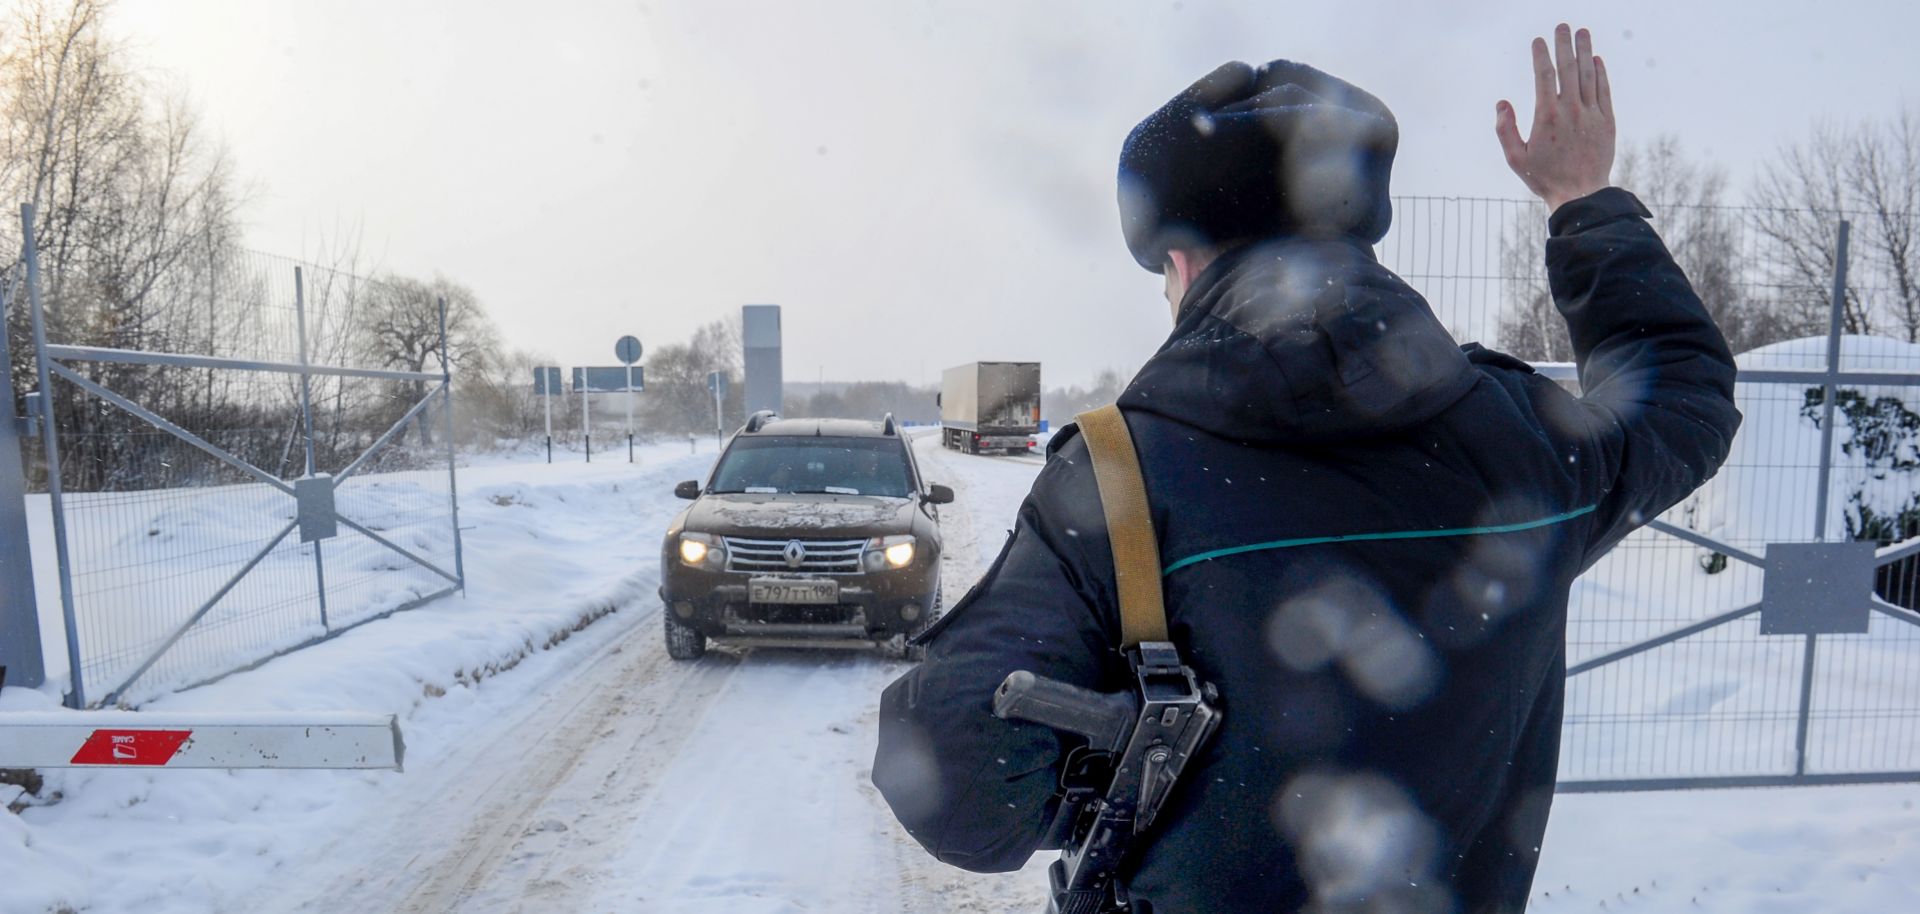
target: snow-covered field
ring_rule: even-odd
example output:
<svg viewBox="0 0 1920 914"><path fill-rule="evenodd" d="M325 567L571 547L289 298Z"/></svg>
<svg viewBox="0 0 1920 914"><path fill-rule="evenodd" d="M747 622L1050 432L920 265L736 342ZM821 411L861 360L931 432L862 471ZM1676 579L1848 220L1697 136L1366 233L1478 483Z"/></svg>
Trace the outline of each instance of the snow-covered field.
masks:
<svg viewBox="0 0 1920 914"><path fill-rule="evenodd" d="M43 792L63 799L0 817L0 911L537 911L752 912L1040 911L1044 858L1017 874L986 878L939 867L902 833L868 783L879 689L906 667L865 653L724 650L692 665L666 659L655 596L660 532L678 507L671 484L703 474L713 456L665 446L647 451L641 465L501 462L461 472L470 594L382 620L214 684L153 702L152 709L356 709L399 713L409 746L406 773L49 771ZM1905 911L1920 897L1920 785L1789 790L1563 796L1557 799L1532 908L1539 911ZM944 511L949 606L997 552L1039 459L957 456L918 440L925 475L956 488L959 501ZM0 698L4 710L52 705L50 694L9 688Z"/></svg>

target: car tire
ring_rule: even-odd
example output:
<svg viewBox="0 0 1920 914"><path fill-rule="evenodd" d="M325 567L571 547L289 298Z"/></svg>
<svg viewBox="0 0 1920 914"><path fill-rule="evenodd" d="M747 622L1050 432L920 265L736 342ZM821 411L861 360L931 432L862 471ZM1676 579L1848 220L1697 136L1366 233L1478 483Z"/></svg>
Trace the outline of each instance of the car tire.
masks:
<svg viewBox="0 0 1920 914"><path fill-rule="evenodd" d="M669 657L675 660L685 661L696 660L703 656L707 647L707 637L698 630L680 623L674 618L671 607L664 607L663 612L665 641Z"/></svg>

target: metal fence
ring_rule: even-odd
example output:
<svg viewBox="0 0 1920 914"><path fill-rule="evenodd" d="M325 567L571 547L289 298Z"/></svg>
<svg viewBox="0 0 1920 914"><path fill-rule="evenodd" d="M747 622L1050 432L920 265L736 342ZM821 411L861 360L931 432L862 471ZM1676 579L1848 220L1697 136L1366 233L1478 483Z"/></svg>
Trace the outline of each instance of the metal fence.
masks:
<svg viewBox="0 0 1920 914"><path fill-rule="evenodd" d="M1655 205L1655 223L1742 355L1736 398L1746 419L1729 460L1712 482L1619 545L1576 583L1569 612L1567 697L1561 756L1561 790L1588 791L1920 780L1920 505L1920 353L1898 295L1867 251L1850 248L1845 214ZM1553 315L1544 273L1545 211L1539 204L1508 200L1399 198L1394 233L1379 247L1382 260L1422 291L1457 337L1517 351L1554 379L1578 386L1560 321ZM1806 237L1808 224L1824 225L1826 239ZM1783 227L1802 230L1798 239L1782 239Z"/></svg>
<svg viewBox="0 0 1920 914"><path fill-rule="evenodd" d="M30 208L23 208L25 292L30 310L36 389L28 398L42 445L26 468L51 520L70 679L69 703L75 707L132 703L162 691L208 681L386 615L445 596L464 586L453 459L451 374L446 360L445 302L410 300L406 292L355 275L253 252L214 251L182 280L147 289L137 309L123 306L124 290L92 288L86 276L51 284L43 274ZM363 366L369 332L414 334L414 351L439 355L425 364Z"/></svg>

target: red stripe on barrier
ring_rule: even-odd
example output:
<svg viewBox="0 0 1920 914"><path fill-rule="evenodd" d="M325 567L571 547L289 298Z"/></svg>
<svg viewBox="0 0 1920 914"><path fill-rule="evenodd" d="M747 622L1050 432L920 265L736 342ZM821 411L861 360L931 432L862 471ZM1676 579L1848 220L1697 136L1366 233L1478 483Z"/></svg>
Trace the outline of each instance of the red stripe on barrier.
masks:
<svg viewBox="0 0 1920 914"><path fill-rule="evenodd" d="M157 766L164 765L172 759L191 734L192 730L128 730L96 729L74 755L69 763L79 765L112 765Z"/></svg>

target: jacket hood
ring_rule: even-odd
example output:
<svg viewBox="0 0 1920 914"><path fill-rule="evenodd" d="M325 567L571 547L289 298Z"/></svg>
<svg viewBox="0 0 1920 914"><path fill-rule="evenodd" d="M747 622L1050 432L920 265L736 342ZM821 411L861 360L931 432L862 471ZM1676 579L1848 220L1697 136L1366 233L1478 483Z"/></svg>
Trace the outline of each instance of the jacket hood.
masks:
<svg viewBox="0 0 1920 914"><path fill-rule="evenodd" d="M1150 412L1234 440L1274 443L1324 443L1387 434L1423 423L1460 399L1479 376L1423 297L1375 260L1370 247L1355 240L1284 238L1250 244L1224 254L1197 277L1184 298L1173 333L1136 376L1118 401L1125 408Z"/></svg>

